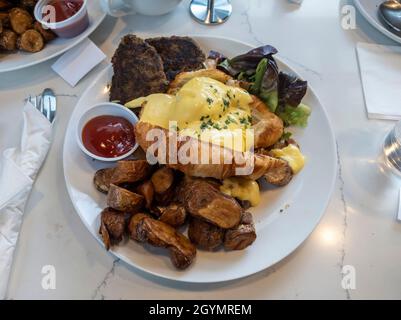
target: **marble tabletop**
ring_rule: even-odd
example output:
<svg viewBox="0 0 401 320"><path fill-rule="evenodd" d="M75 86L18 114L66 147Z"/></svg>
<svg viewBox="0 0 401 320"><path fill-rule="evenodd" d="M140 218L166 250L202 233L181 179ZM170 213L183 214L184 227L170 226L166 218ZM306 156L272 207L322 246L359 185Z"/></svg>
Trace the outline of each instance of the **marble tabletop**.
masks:
<svg viewBox="0 0 401 320"><path fill-rule="evenodd" d="M185 0L173 13L160 17L129 16L121 19L107 18L90 38L110 57L123 34L131 32L174 34L180 35L201 34L226 36L257 45L268 43L278 47L282 59L296 69L315 88L331 119L337 140L339 171L334 193L323 219L309 238L291 255L273 267L245 279L217 284L184 284L153 277L126 265L105 251L86 229L75 212L66 191L63 174L62 151L64 135L69 118L80 95L107 63L101 63L73 89L54 73L50 67L54 60L26 69L0 75L0 150L16 145L21 131L23 99L29 94L38 94L46 87L54 88L59 102L56 136L48 157L35 185L27 207L13 266L7 298L12 299L273 299L321 299L401 298L401 224L396 221L400 181L386 172L381 165L381 149L383 138L395 122L367 120L355 49L357 41L394 44L374 29L357 13L356 18L357 28L348 30L342 27L342 10L351 0L317 0L305 0L301 7L284 0L233 0L233 15L226 24L216 27L208 27L195 23L188 14L188 0ZM43 272L42 267L47 265L55 266L56 273L56 288L47 290L42 288ZM351 282L344 281L344 272L351 272L355 276Z"/></svg>

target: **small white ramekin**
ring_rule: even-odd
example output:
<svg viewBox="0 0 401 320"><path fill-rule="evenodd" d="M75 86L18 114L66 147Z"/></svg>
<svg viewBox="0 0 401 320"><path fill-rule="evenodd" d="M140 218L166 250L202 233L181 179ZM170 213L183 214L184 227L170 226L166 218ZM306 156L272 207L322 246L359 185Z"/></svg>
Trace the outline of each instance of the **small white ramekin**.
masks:
<svg viewBox="0 0 401 320"><path fill-rule="evenodd" d="M89 0L84 0L83 4L80 10L73 16L63 21L59 22L47 22L43 20L42 11L43 7L48 4L52 0L39 0L36 5L34 11L34 15L36 20L41 23L45 27L51 29L55 34L61 38L71 38L77 36L83 32L89 25L89 18L87 8L87 1Z"/></svg>
<svg viewBox="0 0 401 320"><path fill-rule="evenodd" d="M89 151L84 145L82 138L82 132L85 125L92 119L98 116L102 116L106 115L117 116L127 119L134 127L139 120L136 115L132 111L125 107L119 104L106 102L95 105L89 109L89 110L82 114L77 124L76 137L78 145L83 152L90 157L99 161L112 162L118 161L128 157L133 154L138 147L137 141L134 146L130 151L125 154L118 157L109 158L105 157L98 156Z"/></svg>

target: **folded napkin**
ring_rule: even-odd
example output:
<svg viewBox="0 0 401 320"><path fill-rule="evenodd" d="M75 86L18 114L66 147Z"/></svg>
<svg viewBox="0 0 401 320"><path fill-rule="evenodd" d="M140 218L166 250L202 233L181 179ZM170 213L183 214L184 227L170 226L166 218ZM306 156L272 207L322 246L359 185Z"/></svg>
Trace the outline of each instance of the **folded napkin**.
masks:
<svg viewBox="0 0 401 320"><path fill-rule="evenodd" d="M73 87L88 73L97 65L104 60L106 56L90 39L86 39L80 44L73 48L68 51L63 55L52 65L52 69L62 77L66 81Z"/></svg>
<svg viewBox="0 0 401 320"><path fill-rule="evenodd" d="M401 119L401 47L397 46L386 46L374 44L362 43L357 43L357 50L358 58L368 117L371 119L380 119L397 120Z"/></svg>
<svg viewBox="0 0 401 320"><path fill-rule="evenodd" d="M19 147L5 150L1 156L0 161L0 300L5 298L8 281L12 263L13 255L17 242L22 221L25 205L29 196L33 183L50 147L52 138L52 125L29 101L24 107L24 124L22 134L21 143Z"/></svg>

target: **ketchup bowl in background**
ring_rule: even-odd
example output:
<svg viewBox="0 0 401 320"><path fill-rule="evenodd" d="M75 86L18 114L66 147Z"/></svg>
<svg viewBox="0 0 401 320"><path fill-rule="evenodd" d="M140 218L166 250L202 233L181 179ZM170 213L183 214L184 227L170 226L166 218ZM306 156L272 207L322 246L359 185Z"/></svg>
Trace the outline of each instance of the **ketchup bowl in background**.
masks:
<svg viewBox="0 0 401 320"><path fill-rule="evenodd" d="M89 18L87 10L87 0L39 0L36 5L34 11L35 19L41 23L43 27L51 29L55 33L61 38L70 38L80 35L89 25Z"/></svg>
<svg viewBox="0 0 401 320"><path fill-rule="evenodd" d="M105 102L94 106L83 114L77 124L77 142L81 150L90 157L97 160L110 162L121 160L131 155L138 147L134 133L134 127L138 121L137 116L132 111L121 105L114 103Z"/></svg>

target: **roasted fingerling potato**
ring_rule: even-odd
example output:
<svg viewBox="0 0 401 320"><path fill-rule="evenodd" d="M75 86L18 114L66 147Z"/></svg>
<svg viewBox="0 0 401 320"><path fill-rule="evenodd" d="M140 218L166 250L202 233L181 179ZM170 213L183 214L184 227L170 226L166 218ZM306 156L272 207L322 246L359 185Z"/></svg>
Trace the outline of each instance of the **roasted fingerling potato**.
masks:
<svg viewBox="0 0 401 320"><path fill-rule="evenodd" d="M97 190L100 192L107 194L109 190L111 182L111 178L114 173L115 169L116 168L104 168L106 169L101 169L96 172L94 178L94 184Z"/></svg>
<svg viewBox="0 0 401 320"><path fill-rule="evenodd" d="M55 33L53 32L49 29L45 29L42 25L42 24L37 21L36 21L33 26L33 28L41 34L43 38L46 43L50 41L55 39L56 37Z"/></svg>
<svg viewBox="0 0 401 320"><path fill-rule="evenodd" d="M109 249L111 245L119 243L122 239L126 228L126 218L124 213L115 210L111 208L105 208L101 213L101 224L99 232L101 235L104 243L107 250Z"/></svg>
<svg viewBox="0 0 401 320"><path fill-rule="evenodd" d="M163 194L164 193L170 189L174 182L174 174L173 170L167 167L163 167L154 172L151 178L151 180L153 184L155 192L159 194Z"/></svg>
<svg viewBox="0 0 401 320"><path fill-rule="evenodd" d="M153 206L152 205L154 198L154 188L152 182L149 180L147 180L139 185L136 189L136 192L144 197L145 201L145 206L148 210L149 209Z"/></svg>
<svg viewBox="0 0 401 320"><path fill-rule="evenodd" d="M172 227L165 223L154 219L148 215L140 213L132 217L129 224L129 232L131 239L144 243L148 243L151 245L168 249L170 253L170 257L173 264L177 269L187 269L192 263L196 256L196 248L184 235L177 231Z"/></svg>
<svg viewBox="0 0 401 320"><path fill-rule="evenodd" d="M10 22L12 29L18 34L22 34L33 27L34 18L31 16L29 12L21 8L14 8L9 11Z"/></svg>
<svg viewBox="0 0 401 320"><path fill-rule="evenodd" d="M188 236L192 243L193 243L199 248L210 251L216 250L220 246L223 244L225 230L203 220L196 218L191 218L189 225L188 232Z"/></svg>
<svg viewBox="0 0 401 320"><path fill-rule="evenodd" d="M35 30L31 29L25 31L18 39L17 43L17 47L21 50L33 53L38 52L42 50L44 46L44 42L43 38L39 32Z"/></svg>
<svg viewBox="0 0 401 320"><path fill-rule="evenodd" d="M111 184L108 193L107 198L107 202L108 206L118 211L130 213L137 213L143 206L144 202L144 198L140 195L118 186Z"/></svg>
<svg viewBox="0 0 401 320"><path fill-rule="evenodd" d="M3 30L3 31L0 35L0 48L5 50L8 51L13 51L17 49L17 42L18 38L17 34L13 31L9 30Z"/></svg>
<svg viewBox="0 0 401 320"><path fill-rule="evenodd" d="M173 203L165 207L158 207L159 215L159 221L161 221L173 227L177 228L185 224L187 216L187 212L183 206L177 203Z"/></svg>

